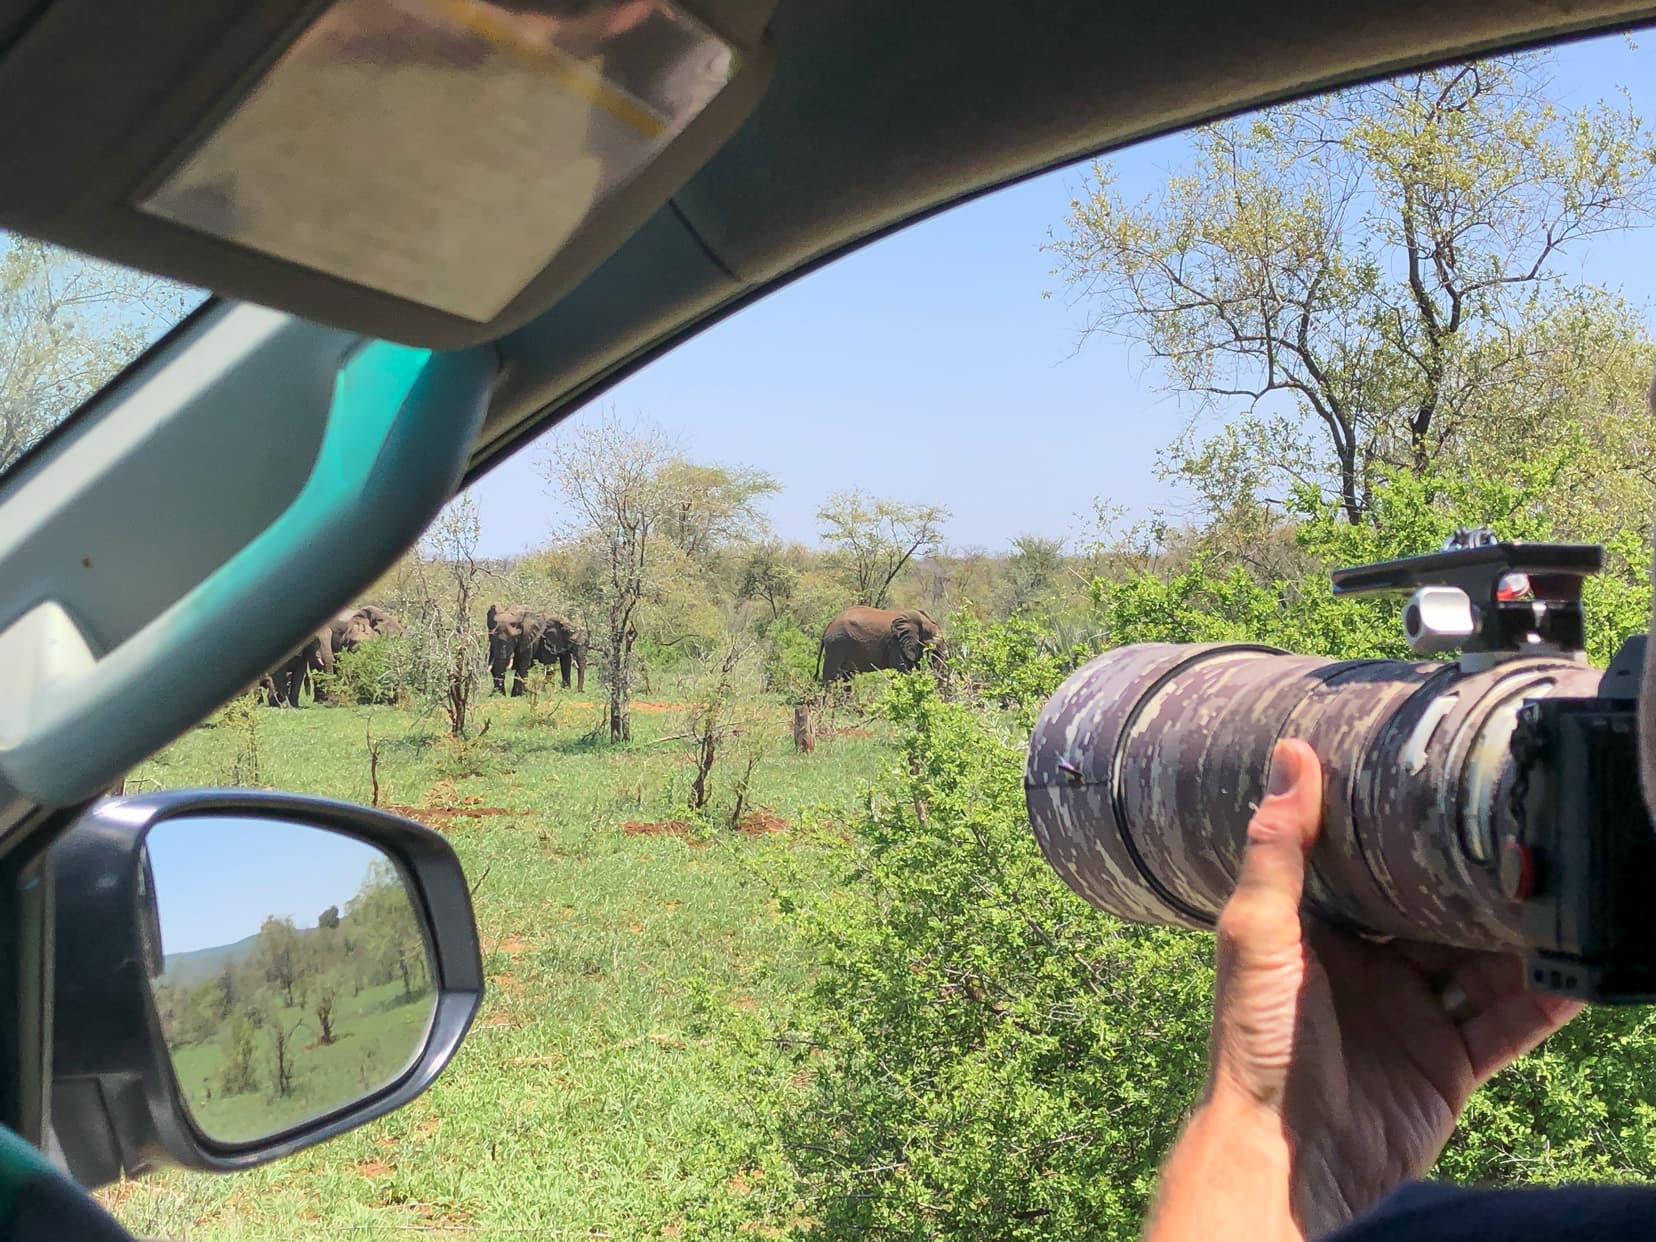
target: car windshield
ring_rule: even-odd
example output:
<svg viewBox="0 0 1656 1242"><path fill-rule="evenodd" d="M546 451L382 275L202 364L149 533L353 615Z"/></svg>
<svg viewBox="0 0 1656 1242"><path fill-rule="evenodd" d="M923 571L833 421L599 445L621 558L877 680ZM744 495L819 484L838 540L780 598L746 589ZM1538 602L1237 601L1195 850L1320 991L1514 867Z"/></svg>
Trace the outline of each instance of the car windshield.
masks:
<svg viewBox="0 0 1656 1242"><path fill-rule="evenodd" d="M92 260L73 251L0 230L0 405L0 474L8 471L37 443L68 418L108 380L207 298L207 292L114 264Z"/></svg>

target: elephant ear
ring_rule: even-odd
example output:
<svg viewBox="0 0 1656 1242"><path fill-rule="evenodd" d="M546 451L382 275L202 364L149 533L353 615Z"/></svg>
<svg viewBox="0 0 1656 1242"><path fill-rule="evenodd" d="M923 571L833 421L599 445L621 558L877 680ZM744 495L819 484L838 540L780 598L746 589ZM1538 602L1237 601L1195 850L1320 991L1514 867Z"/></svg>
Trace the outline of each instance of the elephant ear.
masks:
<svg viewBox="0 0 1656 1242"><path fill-rule="evenodd" d="M891 629L899 650L905 661L911 666L919 663L923 653L923 639L920 626L913 613L899 613L891 623Z"/></svg>
<svg viewBox="0 0 1656 1242"><path fill-rule="evenodd" d="M486 622L488 630L493 630L496 625L496 621L497 613L502 611L502 606L497 602L489 604L486 614Z"/></svg>

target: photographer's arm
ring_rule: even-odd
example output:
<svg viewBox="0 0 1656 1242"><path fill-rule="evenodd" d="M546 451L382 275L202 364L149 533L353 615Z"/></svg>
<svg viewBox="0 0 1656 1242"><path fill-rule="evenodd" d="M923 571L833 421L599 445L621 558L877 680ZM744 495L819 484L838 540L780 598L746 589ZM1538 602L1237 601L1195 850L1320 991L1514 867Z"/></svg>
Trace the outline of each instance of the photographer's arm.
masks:
<svg viewBox="0 0 1656 1242"><path fill-rule="evenodd" d="M1239 883L1218 924L1218 973L1208 1092L1170 1154L1147 1233L1150 1242L1223 1242L1224 1238L1303 1239L1336 1230L1401 1182L1422 1176L1435 1161L1475 1087L1572 1018L1580 1005L1523 990L1522 961L1513 957L1401 944L1374 945L1301 918L1305 857L1318 832L1322 803L1321 765L1306 742L1284 741L1274 751L1268 795L1252 820Z"/></svg>

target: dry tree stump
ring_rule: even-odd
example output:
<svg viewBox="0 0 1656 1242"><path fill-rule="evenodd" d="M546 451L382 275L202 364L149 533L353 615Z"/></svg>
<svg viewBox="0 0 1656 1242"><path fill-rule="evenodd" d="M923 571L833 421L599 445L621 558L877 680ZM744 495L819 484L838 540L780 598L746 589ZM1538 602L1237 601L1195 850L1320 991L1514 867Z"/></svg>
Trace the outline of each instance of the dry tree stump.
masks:
<svg viewBox="0 0 1656 1242"><path fill-rule="evenodd" d="M809 704L801 704L794 707L794 742L797 752L810 753L814 751L816 742L815 727Z"/></svg>

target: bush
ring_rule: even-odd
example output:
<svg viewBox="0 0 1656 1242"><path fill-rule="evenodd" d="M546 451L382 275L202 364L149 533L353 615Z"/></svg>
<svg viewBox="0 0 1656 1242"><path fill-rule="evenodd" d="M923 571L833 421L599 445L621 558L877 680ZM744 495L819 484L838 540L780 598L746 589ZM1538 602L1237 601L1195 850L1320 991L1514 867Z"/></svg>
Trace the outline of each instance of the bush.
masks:
<svg viewBox="0 0 1656 1242"><path fill-rule="evenodd" d="M951 681L960 687L965 702L1014 710L1021 725L1031 727L1042 706L1068 674L1097 651L1079 639L1060 640L1049 624L1018 616L1000 624L988 624L964 610L952 615L948 625Z"/></svg>
<svg viewBox="0 0 1656 1242"><path fill-rule="evenodd" d="M813 698L821 687L818 661L820 637L805 631L792 617L784 615L769 622L763 628L764 652L761 679L766 690L783 696L787 702L797 704Z"/></svg>
<svg viewBox="0 0 1656 1242"><path fill-rule="evenodd" d="M222 730L229 753L218 778L220 785L258 787L264 785L269 776L260 741L260 709L264 701L262 690L256 687L225 704L215 720L216 727Z"/></svg>
<svg viewBox="0 0 1656 1242"><path fill-rule="evenodd" d="M856 823L833 889L813 894L803 874L784 905L826 967L795 1023L811 1033L798 1068L815 1072L807 1100L777 1123L823 1236L1039 1238L1136 1234L1160 1157L1202 1081L1211 984L1208 939L1185 932L1126 925L1087 906L1059 881L1040 855L1026 822L1019 736L994 730L979 713L943 700L931 676L896 677L886 707L901 732L902 761Z"/></svg>
<svg viewBox="0 0 1656 1242"><path fill-rule="evenodd" d="M361 643L355 649L339 652L335 659L335 669L327 688L329 695L338 702L361 705L396 705L403 696L403 687L398 678L398 670L407 666L396 647L405 640L400 636L392 636Z"/></svg>
<svg viewBox="0 0 1656 1242"><path fill-rule="evenodd" d="M1433 552L1459 527L1488 522L1503 539L1548 540L1561 537L1540 503L1563 465L1551 460L1515 468L1515 481L1470 475L1435 478L1398 470L1374 491L1373 522L1352 526L1337 507L1309 488L1296 488L1289 508L1299 519L1294 539L1310 561L1310 571L1299 577L1260 582L1239 565L1223 570L1214 558L1200 557L1176 573L1137 572L1115 582L1094 582L1093 595L1109 643L1251 641L1333 658L1412 658L1400 622L1401 599L1394 595L1335 598L1328 576L1335 568ZM1650 594L1649 547L1641 531L1597 533L1610 550L1606 574L1587 579L1584 595L1589 658L1603 667L1625 637L1646 627Z"/></svg>

